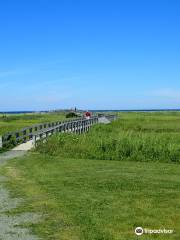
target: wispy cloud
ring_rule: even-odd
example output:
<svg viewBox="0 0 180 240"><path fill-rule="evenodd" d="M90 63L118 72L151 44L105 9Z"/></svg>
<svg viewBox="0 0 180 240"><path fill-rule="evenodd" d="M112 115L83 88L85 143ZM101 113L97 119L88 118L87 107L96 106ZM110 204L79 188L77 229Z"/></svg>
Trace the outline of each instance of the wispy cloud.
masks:
<svg viewBox="0 0 180 240"><path fill-rule="evenodd" d="M46 85L52 85L50 86L55 85L62 83L66 85L68 84L72 84L74 83L78 84L78 81L82 80L77 76L70 76L68 77L64 77L56 79L46 80L42 83ZM37 85L39 84L38 82ZM41 82L40 84L42 84Z"/></svg>
<svg viewBox="0 0 180 240"><path fill-rule="evenodd" d="M30 65L25 64L22 66L16 67L14 70L12 65L12 69L5 70L1 69L0 72L0 78L3 77L14 76L12 75L26 74L30 73L39 72L53 71L58 69L62 66L68 62L68 60L64 59L59 60L58 58L58 60L54 60L50 61L48 60L44 62L34 63L35 64L31 63Z"/></svg>
<svg viewBox="0 0 180 240"><path fill-rule="evenodd" d="M13 77L17 75L27 74L32 72L34 71L33 69L23 68L21 69L17 69L4 71L0 71L0 78L11 77L11 76Z"/></svg>
<svg viewBox="0 0 180 240"><path fill-rule="evenodd" d="M55 92L51 92L49 93L48 94L48 95L37 96L37 100L44 103L59 103L64 101L68 99L71 99L72 95L67 93L62 93L58 94Z"/></svg>
<svg viewBox="0 0 180 240"><path fill-rule="evenodd" d="M0 72L0 78L3 77L7 77L12 76L18 74L18 71L14 70L10 70L8 71L4 71Z"/></svg>
<svg viewBox="0 0 180 240"><path fill-rule="evenodd" d="M158 89L150 92L150 95L157 97L162 97L176 99L180 99L180 90L176 89L166 88L162 89Z"/></svg>

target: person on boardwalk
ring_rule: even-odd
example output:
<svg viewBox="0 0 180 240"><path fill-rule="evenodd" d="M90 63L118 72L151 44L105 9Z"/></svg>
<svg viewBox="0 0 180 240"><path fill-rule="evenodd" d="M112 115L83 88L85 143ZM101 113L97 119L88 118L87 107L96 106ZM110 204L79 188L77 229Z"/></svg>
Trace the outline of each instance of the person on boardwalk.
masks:
<svg viewBox="0 0 180 240"><path fill-rule="evenodd" d="M92 114L88 111L86 111L85 116L86 119L90 119L91 115Z"/></svg>

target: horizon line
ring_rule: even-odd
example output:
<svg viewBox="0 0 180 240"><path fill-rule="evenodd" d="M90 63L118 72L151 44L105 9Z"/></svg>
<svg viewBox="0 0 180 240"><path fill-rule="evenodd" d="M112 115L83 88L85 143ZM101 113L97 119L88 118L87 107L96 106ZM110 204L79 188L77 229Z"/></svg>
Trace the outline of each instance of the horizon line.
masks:
<svg viewBox="0 0 180 240"><path fill-rule="evenodd" d="M151 108L153 109L149 108L145 108L141 109L89 109L89 111L117 111L121 112L126 111L135 111L133 112L140 111L180 111L180 108ZM43 110L19 110L15 111L17 110L4 111L0 111L1 115L3 113L28 113L45 112L49 112L62 111L73 110L75 109L66 108L64 109L59 109ZM78 110L81 111L86 111L86 109L77 109L78 112Z"/></svg>

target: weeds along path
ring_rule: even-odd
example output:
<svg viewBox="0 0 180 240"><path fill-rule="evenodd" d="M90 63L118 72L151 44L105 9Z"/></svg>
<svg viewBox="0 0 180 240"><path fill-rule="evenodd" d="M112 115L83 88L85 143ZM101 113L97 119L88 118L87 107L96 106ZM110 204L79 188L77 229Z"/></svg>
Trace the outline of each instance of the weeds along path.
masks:
<svg viewBox="0 0 180 240"><path fill-rule="evenodd" d="M39 238L30 232L27 228L23 227L22 226L22 225L31 223L35 223L39 221L41 217L40 214L36 214L27 212L27 213L13 215L9 215L8 212L13 209L16 209L23 201L23 199L10 197L9 191L5 188L5 185L7 181L8 183L8 178L6 178L0 175L0 240L39 240ZM13 150L2 154L0 154L0 168L5 164L8 159L11 159L17 157L21 157L26 154L26 151L19 151Z"/></svg>

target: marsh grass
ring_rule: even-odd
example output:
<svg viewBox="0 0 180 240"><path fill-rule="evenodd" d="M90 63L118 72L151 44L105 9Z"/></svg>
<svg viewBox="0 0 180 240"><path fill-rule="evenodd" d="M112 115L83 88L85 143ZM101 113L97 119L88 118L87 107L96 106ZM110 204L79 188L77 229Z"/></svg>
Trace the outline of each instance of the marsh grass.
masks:
<svg viewBox="0 0 180 240"><path fill-rule="evenodd" d="M9 180L5 183L13 197L24 198L24 203L16 209L8 212L9 216L27 212L41 213L43 217L40 223L29 225L33 233L46 240L135 240L139 239L134 233L134 229L139 226L151 229L174 229L174 234L143 235L139 237L143 240L157 239L162 240L180 240L180 168L179 162L180 130L180 113L121 113L119 120L108 125L96 125L85 135L59 134L48 138L46 143L39 142L37 149L20 159L11 160L1 169L1 173L7 176Z"/></svg>
<svg viewBox="0 0 180 240"><path fill-rule="evenodd" d="M31 114L14 114L0 115L0 135L2 135L8 132L22 129L22 128L30 126L34 124L49 122L60 120L64 120L65 118L65 113L33 113Z"/></svg>
<svg viewBox="0 0 180 240"><path fill-rule="evenodd" d="M172 162L180 162L180 115L178 114L173 115L166 113L152 114L139 113L139 115L135 114L126 114L116 121L107 125L100 124L95 126L86 134L79 135L69 134L58 134L48 138L46 143L39 142L37 146L37 151L55 156L58 155L64 157L88 159L124 160L136 161L149 161Z"/></svg>

